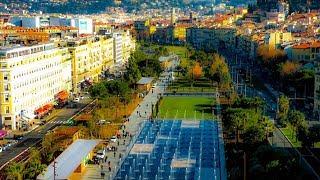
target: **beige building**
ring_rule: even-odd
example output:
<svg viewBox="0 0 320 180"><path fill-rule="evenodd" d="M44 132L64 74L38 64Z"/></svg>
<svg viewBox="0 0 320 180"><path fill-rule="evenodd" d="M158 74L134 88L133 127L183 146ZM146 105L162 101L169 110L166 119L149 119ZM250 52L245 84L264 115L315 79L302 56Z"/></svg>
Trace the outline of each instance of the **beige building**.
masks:
<svg viewBox="0 0 320 180"><path fill-rule="evenodd" d="M279 47L280 45L284 43L293 41L293 37L291 33L292 32L284 32L276 31L274 32L266 32L264 40L265 44L269 46L269 48L275 49Z"/></svg>
<svg viewBox="0 0 320 180"><path fill-rule="evenodd" d="M113 56L113 38L106 36L90 36L66 42L67 44L72 61L72 91L76 93L81 89L81 83L85 82L90 83L98 81L103 72L114 65Z"/></svg>

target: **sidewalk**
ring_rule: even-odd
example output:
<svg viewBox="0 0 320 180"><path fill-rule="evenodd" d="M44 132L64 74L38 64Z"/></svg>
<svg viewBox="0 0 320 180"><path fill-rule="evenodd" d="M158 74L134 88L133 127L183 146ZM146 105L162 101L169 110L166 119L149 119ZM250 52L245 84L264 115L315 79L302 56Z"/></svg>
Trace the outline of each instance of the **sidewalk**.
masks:
<svg viewBox="0 0 320 180"><path fill-rule="evenodd" d="M113 146L117 148L116 152L110 151L107 152L107 160L99 165L89 165L89 167L81 177L81 179L92 179L94 176L94 179L112 179L119 168L119 164L124 157L126 153L128 153L134 143L135 139L135 135L139 133L141 128L143 127L143 123L151 116L152 110L151 111L152 105L156 104L161 94L163 94L169 82L164 80L169 77L169 73L163 72L162 74L163 78L157 81L158 86L151 91L147 94L141 102L132 113L129 118L129 122L126 123L124 131L132 135L133 138L127 137L126 138L122 137L122 130L121 133L121 137L116 141L119 141L119 147L117 142L112 142L107 146ZM178 63L173 63L174 67L176 67ZM102 171L105 175L103 178L101 175ZM109 172L109 166L112 169ZM108 165L110 161L110 166Z"/></svg>

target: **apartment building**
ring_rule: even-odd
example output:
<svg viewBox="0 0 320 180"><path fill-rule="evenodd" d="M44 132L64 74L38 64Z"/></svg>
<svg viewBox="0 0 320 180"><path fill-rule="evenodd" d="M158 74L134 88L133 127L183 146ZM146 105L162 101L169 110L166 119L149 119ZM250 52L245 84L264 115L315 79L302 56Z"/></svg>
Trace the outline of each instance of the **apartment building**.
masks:
<svg viewBox="0 0 320 180"><path fill-rule="evenodd" d="M114 51L113 42L113 38L108 36L89 36L85 37L74 39L67 42L67 46L72 60L72 91L75 93L79 92L80 89L84 87L85 83L97 82L101 76L104 71L108 68L114 66L113 59L113 49Z"/></svg>
<svg viewBox="0 0 320 180"><path fill-rule="evenodd" d="M226 50L224 49L230 50L234 49L236 33L236 29L232 28L212 28L192 27L187 29L186 37L187 41L187 43L191 45L195 48L198 49L202 49L208 51L216 51L221 50L219 49Z"/></svg>
<svg viewBox="0 0 320 180"><path fill-rule="evenodd" d="M53 43L48 43L46 44L36 45L27 47L19 46L9 47L0 49L0 78L2 82L0 88L0 118L2 127L10 129L18 129L22 122L31 119L35 117L35 110L53 102L54 100L54 95L63 90L69 90L71 87L71 62L69 53L67 48L56 48Z"/></svg>
<svg viewBox="0 0 320 180"><path fill-rule="evenodd" d="M130 56L133 51L135 51L136 45L135 47L136 43L135 41L132 37L129 31L125 31L121 33L122 37L122 65L126 64L127 63Z"/></svg>
<svg viewBox="0 0 320 180"><path fill-rule="evenodd" d="M278 48L284 43L291 42L293 40L293 36L292 36L291 32L287 32L275 31L273 32L267 32L265 35L264 42L270 47L268 48L274 49Z"/></svg>
<svg viewBox="0 0 320 180"><path fill-rule="evenodd" d="M314 61L315 69L315 75L314 92L314 112L316 116L317 114L320 118L320 59L318 59Z"/></svg>
<svg viewBox="0 0 320 180"><path fill-rule="evenodd" d="M318 41L312 41L314 42L309 42L301 43L289 46L285 48L285 51L289 59L295 61L308 62L312 62L318 58L320 54L320 42Z"/></svg>

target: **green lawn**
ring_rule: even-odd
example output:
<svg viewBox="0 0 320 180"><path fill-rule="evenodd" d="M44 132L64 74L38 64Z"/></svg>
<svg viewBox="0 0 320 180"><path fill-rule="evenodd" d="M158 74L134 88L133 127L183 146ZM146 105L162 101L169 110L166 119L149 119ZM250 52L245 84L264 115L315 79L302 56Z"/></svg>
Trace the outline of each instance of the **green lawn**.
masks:
<svg viewBox="0 0 320 180"><path fill-rule="evenodd" d="M179 57L184 58L186 54L187 50L187 48L183 46L165 46L168 50L169 52L176 53L174 54L181 56Z"/></svg>
<svg viewBox="0 0 320 180"><path fill-rule="evenodd" d="M212 119L212 105L214 104L214 100L213 98L205 97L183 96L181 97L164 97L160 103L159 114L159 118L172 119L192 119L190 120L199 119Z"/></svg>
<svg viewBox="0 0 320 180"><path fill-rule="evenodd" d="M198 80L193 81L193 82L184 78L185 77L178 77L180 78L176 78L174 82L168 86L167 91L168 92L208 92L214 92L216 91L216 87L212 86L212 83L208 80L205 78L201 78Z"/></svg>
<svg viewBox="0 0 320 180"><path fill-rule="evenodd" d="M301 147L301 142L297 140L296 139L296 134L291 127L287 126L289 127L283 128L281 128L281 130L283 133L290 141L294 147Z"/></svg>

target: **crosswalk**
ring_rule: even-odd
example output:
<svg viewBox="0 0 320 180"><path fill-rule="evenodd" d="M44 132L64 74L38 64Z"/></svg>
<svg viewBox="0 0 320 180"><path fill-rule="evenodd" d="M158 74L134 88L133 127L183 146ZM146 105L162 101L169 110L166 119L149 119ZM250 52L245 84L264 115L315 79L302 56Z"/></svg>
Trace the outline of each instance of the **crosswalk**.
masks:
<svg viewBox="0 0 320 180"><path fill-rule="evenodd" d="M69 122L62 120L57 120L55 121L51 121L46 124L66 124Z"/></svg>

